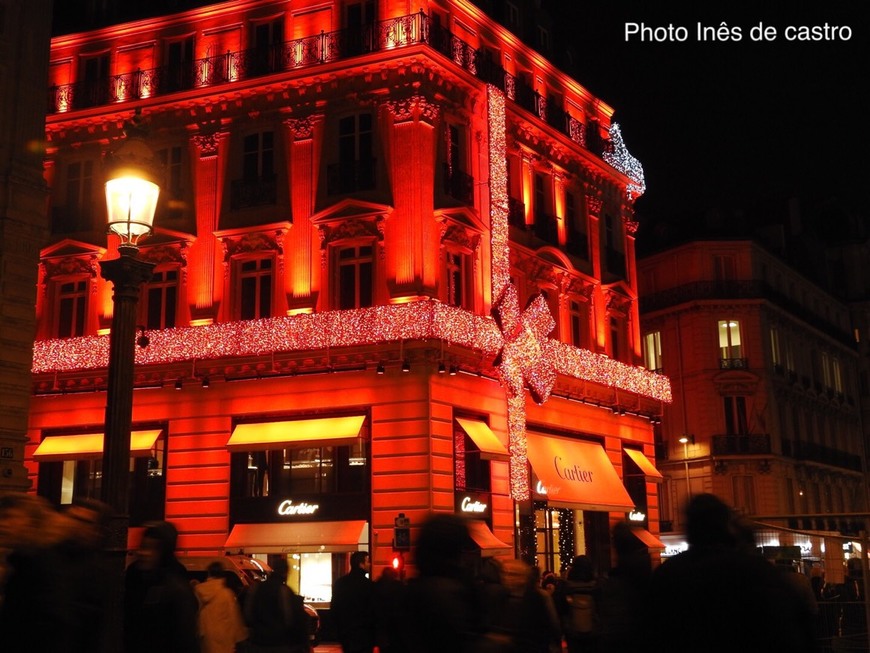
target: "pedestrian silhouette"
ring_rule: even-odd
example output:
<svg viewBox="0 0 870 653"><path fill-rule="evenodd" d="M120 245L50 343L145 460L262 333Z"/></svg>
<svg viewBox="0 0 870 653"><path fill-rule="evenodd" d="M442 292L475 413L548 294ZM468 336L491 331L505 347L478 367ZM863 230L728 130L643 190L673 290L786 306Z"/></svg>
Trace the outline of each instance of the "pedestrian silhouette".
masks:
<svg viewBox="0 0 870 653"><path fill-rule="evenodd" d="M272 571L265 581L255 583L250 587L245 596L244 617L249 629L249 637L246 650L250 653L306 653L310 650L308 617L304 610L302 599L286 583L289 569L286 559L280 558L272 564Z"/></svg>
<svg viewBox="0 0 870 653"><path fill-rule="evenodd" d="M214 561L207 566L207 579L195 586L194 590L200 605L198 617L199 630L202 653L235 653L237 643L247 640L247 630L244 624L240 606L234 591L227 586L223 564L219 561Z"/></svg>

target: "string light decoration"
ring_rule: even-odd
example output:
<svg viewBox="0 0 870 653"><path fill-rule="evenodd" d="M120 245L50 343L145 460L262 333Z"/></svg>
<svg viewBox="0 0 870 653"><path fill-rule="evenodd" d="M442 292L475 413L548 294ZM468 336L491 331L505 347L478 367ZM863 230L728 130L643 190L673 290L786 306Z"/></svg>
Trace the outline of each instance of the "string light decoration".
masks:
<svg viewBox="0 0 870 653"><path fill-rule="evenodd" d="M604 153L604 160L613 167L627 176L633 183L629 184L626 190L629 201L636 199L645 192L645 182L642 165L639 160L630 154L624 143L619 124L614 122L609 129L609 135L611 146Z"/></svg>
<svg viewBox="0 0 870 653"><path fill-rule="evenodd" d="M502 295L493 308L493 313L502 334L504 344L494 363L499 370L508 394L508 413L511 487L516 501L529 499L529 476L527 460L525 429L525 395L524 390L527 386L532 397L539 405L546 401L556 381L556 372L553 362L548 356L551 350L545 347L546 337L555 326L546 301L542 295L538 294L524 311L520 311L518 295L515 285L509 284L504 289Z"/></svg>
<svg viewBox="0 0 870 653"><path fill-rule="evenodd" d="M511 467L511 493L515 500L526 500L530 495L526 451L525 386L538 404L547 401L558 374L669 403L672 399L669 380L642 367L627 365L600 354L546 338L554 324L544 297L538 296L525 311L520 312L517 292L510 280L505 108L505 95L491 84L487 89L491 248L492 252L492 296L496 298L494 319L431 300L350 310L336 311L150 331L151 347L136 349L136 365L143 365L297 352L421 340L447 341L497 359L501 381L506 386ZM33 374L42 374L107 368L109 335L37 341L34 346ZM643 193L643 179L641 165L625 151L617 125L610 130L614 148L609 162L638 183L630 192Z"/></svg>

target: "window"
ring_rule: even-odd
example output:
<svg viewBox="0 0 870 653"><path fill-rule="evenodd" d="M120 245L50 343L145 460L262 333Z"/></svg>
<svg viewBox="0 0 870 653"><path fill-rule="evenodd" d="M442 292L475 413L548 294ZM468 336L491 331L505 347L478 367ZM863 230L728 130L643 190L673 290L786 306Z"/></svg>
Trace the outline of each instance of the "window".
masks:
<svg viewBox="0 0 870 653"><path fill-rule="evenodd" d="M271 179L274 175L274 134L270 131L246 135L243 142L243 176L244 180Z"/></svg>
<svg viewBox="0 0 870 653"><path fill-rule="evenodd" d="M610 317L610 336L612 353L611 356L614 360L621 360L622 348L622 332L620 320L614 317Z"/></svg>
<svg viewBox="0 0 870 653"><path fill-rule="evenodd" d="M337 270L336 280L337 286L335 294L338 309L352 309L373 306L373 244L343 247L337 248L335 255Z"/></svg>
<svg viewBox="0 0 870 653"><path fill-rule="evenodd" d="M281 46L284 36L284 29L283 20L279 19L268 22L256 24L252 29L253 49L250 73L256 75L274 72L281 69Z"/></svg>
<svg viewBox="0 0 870 653"><path fill-rule="evenodd" d="M365 113L343 117L338 124L338 164L330 166L327 173L328 194L342 194L371 189L375 187L375 174L373 154L373 127L371 114Z"/></svg>
<svg viewBox="0 0 870 653"><path fill-rule="evenodd" d="M832 364L832 378L834 391L840 394L844 392L843 386L841 365L839 360L837 358L833 358L831 362Z"/></svg>
<svg viewBox="0 0 870 653"><path fill-rule="evenodd" d="M739 363L742 362L743 352L741 344L739 321L730 319L728 320L719 320L718 325L720 356L723 368L744 367Z"/></svg>
<svg viewBox="0 0 870 653"><path fill-rule="evenodd" d="M169 42L166 47L166 66L161 70L160 83L165 92L173 92L192 88L194 84L194 41L192 37Z"/></svg>
<svg viewBox="0 0 870 653"><path fill-rule="evenodd" d="M754 478L748 475L736 475L732 478L733 496L733 507L742 513L747 514L752 514L756 512L755 505Z"/></svg>
<svg viewBox="0 0 870 653"><path fill-rule="evenodd" d="M58 338L76 337L85 335L85 319L87 312L88 281L84 279L61 282L58 286L57 305L57 319L55 333Z"/></svg>
<svg viewBox="0 0 870 653"><path fill-rule="evenodd" d="M588 334L589 330L588 321L588 307L586 303L576 300L569 300L568 305L568 314L571 344L578 348L589 347Z"/></svg>
<svg viewBox="0 0 870 653"><path fill-rule="evenodd" d="M304 447L233 453L231 460L233 484L232 490L233 496L241 498L257 498L344 493L368 493L369 480L367 441L361 437L355 444L342 446Z"/></svg>
<svg viewBox="0 0 870 653"><path fill-rule="evenodd" d="M472 296L470 288L470 258L468 254L448 249L445 252L446 286L446 293L445 302L449 305L464 308L470 308Z"/></svg>
<svg viewBox="0 0 870 653"><path fill-rule="evenodd" d="M577 197L574 192L567 192L565 196L566 240L566 246L568 253L582 258L588 260L589 256L588 251L588 240L585 222L582 215Z"/></svg>
<svg viewBox="0 0 870 653"><path fill-rule="evenodd" d="M775 370L780 371L782 370L782 359L780 347L779 333L777 327L770 327L770 334L771 359Z"/></svg>
<svg viewBox="0 0 870 653"><path fill-rule="evenodd" d="M165 477L163 472L165 468L166 440L162 432L149 451L135 453L131 458L130 471L130 498L129 505L130 525L138 526L148 521L163 520L165 508ZM37 493L57 505L70 505L76 500L87 498L101 499L102 459L71 459L62 461L40 462L39 467Z"/></svg>
<svg viewBox="0 0 870 653"><path fill-rule="evenodd" d="M161 191L173 199L179 199L182 195L182 148L179 146L164 148L157 151L157 158L162 167L163 177Z"/></svg>
<svg viewBox="0 0 870 653"><path fill-rule="evenodd" d="M736 280L736 265L734 256L730 255L713 255L713 261L714 267L713 271L714 275L715 282L724 282Z"/></svg>
<svg viewBox="0 0 870 653"><path fill-rule="evenodd" d="M491 492L490 461L481 457L481 451L460 425L454 421L454 482L456 490L468 491Z"/></svg>
<svg viewBox="0 0 870 653"><path fill-rule="evenodd" d="M245 320L272 317L273 267L272 258L255 258L237 262L238 282L238 319Z"/></svg>
<svg viewBox="0 0 870 653"><path fill-rule="evenodd" d="M746 398L742 396L725 396L723 399L724 405L725 427L727 435L746 435L749 433L746 404Z"/></svg>
<svg viewBox="0 0 870 653"><path fill-rule="evenodd" d="M144 286L145 306L146 314L144 323L147 329L153 330L177 327L176 320L178 293L178 269L156 271L149 282Z"/></svg>
<svg viewBox="0 0 870 653"><path fill-rule="evenodd" d="M72 231L85 230L89 228L93 212L93 161L87 160L70 163L66 169L66 199L65 231Z"/></svg>
<svg viewBox="0 0 870 653"><path fill-rule="evenodd" d="M645 335L643 341L644 366L651 371L660 372L662 368L661 357L661 333L657 331Z"/></svg>
<svg viewBox="0 0 870 653"><path fill-rule="evenodd" d="M96 106L107 103L109 99L109 57L106 53L84 57L81 61L80 74L80 83L76 85L74 100L75 108L83 108Z"/></svg>
<svg viewBox="0 0 870 653"><path fill-rule="evenodd" d="M455 124L448 124L445 133L445 143L444 186L445 194L466 204L473 204L473 178L466 172L467 166L464 142L464 128Z"/></svg>

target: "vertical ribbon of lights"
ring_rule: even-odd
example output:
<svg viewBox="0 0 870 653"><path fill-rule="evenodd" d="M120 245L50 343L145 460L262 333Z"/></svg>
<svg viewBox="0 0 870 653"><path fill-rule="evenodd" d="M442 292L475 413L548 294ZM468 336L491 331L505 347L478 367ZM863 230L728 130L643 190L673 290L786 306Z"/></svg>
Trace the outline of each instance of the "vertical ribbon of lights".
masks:
<svg viewBox="0 0 870 653"><path fill-rule="evenodd" d="M529 500L530 486L527 459L525 389L527 384L535 402L542 403L548 398L556 377L555 367L546 347L546 336L556 326L544 297L539 294L523 312L520 308L518 292L510 281L509 266L509 240L505 110L504 95L492 85L487 87L488 103L490 202L490 218L492 261L493 314L505 341L495 362L506 390L510 460L510 482L512 498L517 501Z"/></svg>

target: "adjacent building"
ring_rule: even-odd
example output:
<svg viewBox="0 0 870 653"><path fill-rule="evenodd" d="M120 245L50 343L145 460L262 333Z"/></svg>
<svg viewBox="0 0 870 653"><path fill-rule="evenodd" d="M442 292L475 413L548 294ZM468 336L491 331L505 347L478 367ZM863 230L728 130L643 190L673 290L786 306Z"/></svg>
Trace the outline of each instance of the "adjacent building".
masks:
<svg viewBox="0 0 870 653"><path fill-rule="evenodd" d="M332 580L345 570L348 551L369 549L377 569L393 555L394 526L409 524L412 542L420 523L435 510L467 514L477 554L520 556L545 568L561 568L577 553L588 553L603 570L610 565L609 530L615 521L631 519L639 536L656 552L659 514L653 429L671 398L668 379L642 367L632 202L644 191L641 167L627 151L607 105L468 2L336 2L240 0L58 37L52 42L48 100L46 178L51 188L52 237L41 253L27 467L35 490L60 505L99 492L111 287L99 275L98 261L115 256L116 243L105 236L101 162L131 120L147 127L164 175L154 234L142 243L140 255L157 266L143 289L134 394L130 523L165 517L179 526L181 550L194 554L236 553L290 556L296 588L317 606L328 604Z"/></svg>
<svg viewBox="0 0 870 653"><path fill-rule="evenodd" d="M675 401L666 407L657 438L657 463L664 476L660 497L662 538L669 547L666 555L686 546L681 508L692 494L709 491L722 497L742 513L774 528L762 531L759 542L771 557L785 556L825 568L829 582L842 581L844 560L857 554L866 504L865 455L860 405L859 363L849 306L753 239L698 239L645 257L639 263L645 365L670 377Z"/></svg>

